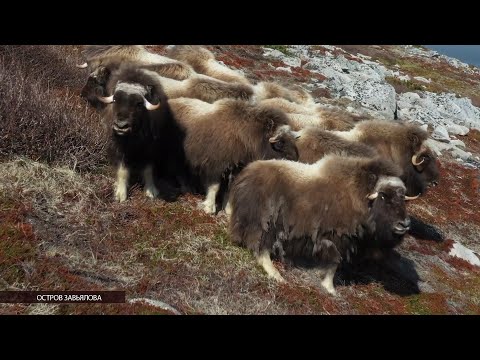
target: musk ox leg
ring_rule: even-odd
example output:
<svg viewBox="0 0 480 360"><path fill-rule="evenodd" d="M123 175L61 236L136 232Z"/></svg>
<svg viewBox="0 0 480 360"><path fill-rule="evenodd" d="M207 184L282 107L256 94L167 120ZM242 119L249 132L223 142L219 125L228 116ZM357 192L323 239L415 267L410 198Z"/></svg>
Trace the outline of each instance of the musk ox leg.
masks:
<svg viewBox="0 0 480 360"><path fill-rule="evenodd" d="M267 250L262 250L260 254L260 255L257 256L257 261L259 265L261 265L266 272L269 278L273 278L275 280L280 283L285 283L286 281L285 280L274 266L274 265L271 260L270 256L270 252Z"/></svg>
<svg viewBox="0 0 480 360"><path fill-rule="evenodd" d="M326 269L326 274L324 278L321 283L321 284L327 291L329 293L333 295L336 295L336 291L334 287L333 281L334 277L338 264L331 264L333 265L329 265Z"/></svg>
<svg viewBox="0 0 480 360"><path fill-rule="evenodd" d="M216 210L216 196L220 186L219 182L214 184L210 185L207 190L207 193L205 201L204 200L203 205L204 211L208 214L215 214Z"/></svg>
<svg viewBox="0 0 480 360"><path fill-rule="evenodd" d="M154 198L158 196L159 192L154 183L153 173L153 169L152 165L147 165L144 170L143 172L143 176L145 189L145 195L150 198Z"/></svg>
<svg viewBox="0 0 480 360"><path fill-rule="evenodd" d="M117 180L115 186L115 199L120 202L124 202L127 198L127 194L129 177L130 173L128 168L122 163L119 164L117 171Z"/></svg>
<svg viewBox="0 0 480 360"><path fill-rule="evenodd" d="M333 295L336 295L336 293L333 282L334 276L337 268L342 258L340 253L337 248L333 242L327 239L323 239L314 245L313 251L313 255L324 264L326 264L325 268L326 272L324 279L321 281L321 285L327 290L327 292Z"/></svg>

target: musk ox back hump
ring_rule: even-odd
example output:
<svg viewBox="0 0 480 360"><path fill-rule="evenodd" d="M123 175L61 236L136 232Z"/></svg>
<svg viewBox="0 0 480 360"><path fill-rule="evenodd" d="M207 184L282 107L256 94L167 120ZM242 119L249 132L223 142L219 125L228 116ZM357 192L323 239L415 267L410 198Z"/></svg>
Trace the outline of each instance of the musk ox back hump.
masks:
<svg viewBox="0 0 480 360"><path fill-rule="evenodd" d="M299 161L306 163L313 163L319 160L326 155L331 154L335 154L347 156L364 157L372 157L379 156L375 149L367 145L360 143L346 140L330 132L317 127L308 127L296 133L300 136L299 137L296 142L299 153Z"/></svg>

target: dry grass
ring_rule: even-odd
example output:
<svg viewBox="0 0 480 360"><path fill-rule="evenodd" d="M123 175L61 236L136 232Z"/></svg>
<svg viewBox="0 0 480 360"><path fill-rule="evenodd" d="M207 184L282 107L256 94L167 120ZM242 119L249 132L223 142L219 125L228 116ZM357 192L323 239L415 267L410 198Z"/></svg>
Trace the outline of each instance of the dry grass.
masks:
<svg viewBox="0 0 480 360"><path fill-rule="evenodd" d="M68 47L22 46L1 46L0 51L0 113L1 132L0 139L0 157L5 159L20 155L34 159L81 170L92 170L105 165L109 130L102 124L99 116L90 109L79 97L83 74L73 67L73 58L68 63L61 56L69 53L61 50Z"/></svg>

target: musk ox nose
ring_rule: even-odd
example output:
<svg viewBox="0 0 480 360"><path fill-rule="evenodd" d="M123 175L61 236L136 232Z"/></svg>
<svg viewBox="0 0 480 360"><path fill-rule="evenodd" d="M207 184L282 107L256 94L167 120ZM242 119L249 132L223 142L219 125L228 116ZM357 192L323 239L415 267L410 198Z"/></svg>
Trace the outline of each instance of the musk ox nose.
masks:
<svg viewBox="0 0 480 360"><path fill-rule="evenodd" d="M129 127L129 125L128 121L116 121L114 125L118 128L120 129L124 129Z"/></svg>
<svg viewBox="0 0 480 360"><path fill-rule="evenodd" d="M401 235L406 233L410 228L411 221L410 218L406 217L403 221L398 221L394 228L394 232Z"/></svg>
<svg viewBox="0 0 480 360"><path fill-rule="evenodd" d="M435 186L436 186L440 183L437 181L432 181L432 185Z"/></svg>
<svg viewBox="0 0 480 360"><path fill-rule="evenodd" d="M119 135L123 135L130 131L131 129L130 125L128 121L122 121L118 120L114 122L113 126L113 130Z"/></svg>

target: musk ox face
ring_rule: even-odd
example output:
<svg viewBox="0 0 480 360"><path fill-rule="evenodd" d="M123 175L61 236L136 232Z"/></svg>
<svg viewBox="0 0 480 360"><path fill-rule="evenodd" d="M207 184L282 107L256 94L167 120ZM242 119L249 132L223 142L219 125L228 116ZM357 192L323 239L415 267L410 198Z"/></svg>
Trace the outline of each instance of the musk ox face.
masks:
<svg viewBox="0 0 480 360"><path fill-rule="evenodd" d="M402 180L404 181L407 188L407 195L411 196L415 196L420 194L424 194L429 186L436 186L439 182L439 169L436 156L434 154L429 148L422 146L419 151L412 156L411 162L405 171Z"/></svg>
<svg viewBox="0 0 480 360"><path fill-rule="evenodd" d="M410 219L407 214L405 200L410 198L405 196L405 187L400 179L395 177L388 177L386 178L381 178L378 182L374 193L368 196L369 201L369 224L371 234L374 234L370 240L370 246L376 248L392 248L398 245L403 239L403 237L410 227Z"/></svg>
<svg viewBox="0 0 480 360"><path fill-rule="evenodd" d="M153 96L153 87L135 83L130 83L120 82L116 84L114 95L107 97L99 97L100 101L106 104L113 104L113 123L112 125L114 133L119 136L124 136L131 133L135 133L143 126L147 126L145 118L149 112L160 108L160 100L157 96ZM157 105L154 105L146 99L149 98L156 98Z"/></svg>
<svg viewBox="0 0 480 360"><path fill-rule="evenodd" d="M141 120L145 111L144 99L141 94L130 94L123 91L116 91L113 98L113 112L114 116L113 129L116 134L122 136L132 132L136 132L141 125Z"/></svg>
<svg viewBox="0 0 480 360"><path fill-rule="evenodd" d="M269 142L274 152L278 155L277 158L289 160L293 161L297 161L299 157L297 148L296 144L296 140L299 136L297 133L292 131L290 127L288 125L284 126L281 126L276 132L274 136L269 139Z"/></svg>
<svg viewBox="0 0 480 360"><path fill-rule="evenodd" d="M109 69L105 67L101 66L94 71L89 75L88 79L81 92L81 97L85 98L89 104L97 110L102 110L107 106L97 97L103 97L107 96L107 83L110 77L111 73Z"/></svg>

